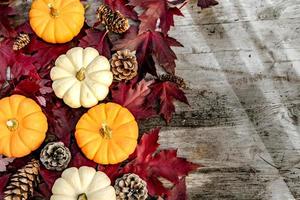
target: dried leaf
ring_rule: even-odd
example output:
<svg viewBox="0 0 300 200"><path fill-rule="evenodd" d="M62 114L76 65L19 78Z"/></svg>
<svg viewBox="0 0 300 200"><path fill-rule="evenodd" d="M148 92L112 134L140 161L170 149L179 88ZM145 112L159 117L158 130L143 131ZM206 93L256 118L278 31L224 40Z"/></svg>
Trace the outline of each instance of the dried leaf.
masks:
<svg viewBox="0 0 300 200"><path fill-rule="evenodd" d="M131 111L137 120L138 119L143 119L148 118L155 115L156 114L154 108L153 104L150 103L152 102L147 102L146 99L149 94L152 90L148 87L154 82L152 81L147 81L143 80L135 85L131 84L133 83L127 84L124 82L120 82L111 90L112 96L112 101L121 105L125 107Z"/></svg>
<svg viewBox="0 0 300 200"><path fill-rule="evenodd" d="M169 123L172 117L172 113L176 112L175 111L174 100L178 100L184 103L188 104L188 101L183 91L179 88L177 84L167 81L165 82L159 82L151 86L152 90L152 92L150 96L149 94L148 100L151 102L155 101L159 98L159 105L160 109L159 114L161 114L165 120Z"/></svg>

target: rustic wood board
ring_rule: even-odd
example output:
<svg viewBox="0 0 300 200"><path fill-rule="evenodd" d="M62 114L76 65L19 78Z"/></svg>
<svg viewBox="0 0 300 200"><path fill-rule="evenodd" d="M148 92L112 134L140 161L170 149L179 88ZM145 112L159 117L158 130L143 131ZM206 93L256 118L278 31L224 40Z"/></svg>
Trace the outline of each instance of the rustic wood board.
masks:
<svg viewBox="0 0 300 200"><path fill-rule="evenodd" d="M177 74L187 80L190 89L186 90L191 106L178 103L175 116L168 127L159 117L143 122L142 129L147 130L156 126L163 126L160 136L161 148L178 148L180 156L186 157L191 161L205 165L187 178L189 198L193 200L204 199L212 200L217 199L244 200L264 199L285 200L300 199L300 36L300 0L220 0L220 5L203 11L192 3L182 10L186 18L176 17L176 25L171 32L171 36L175 37L183 44L185 48L173 48L178 56L177 67Z"/></svg>

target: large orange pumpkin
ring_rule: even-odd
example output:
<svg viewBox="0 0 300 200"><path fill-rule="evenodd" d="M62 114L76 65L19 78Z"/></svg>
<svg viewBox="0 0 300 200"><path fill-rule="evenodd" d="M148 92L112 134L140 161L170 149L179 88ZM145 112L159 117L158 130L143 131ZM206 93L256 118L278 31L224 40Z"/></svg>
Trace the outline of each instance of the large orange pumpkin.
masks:
<svg viewBox="0 0 300 200"><path fill-rule="evenodd" d="M0 154L10 157L22 157L27 155L38 148L41 145L45 138L48 126L46 118L38 104L33 100L20 95L14 95L9 97L6 97L0 100Z"/></svg>
<svg viewBox="0 0 300 200"><path fill-rule="evenodd" d="M123 161L128 158L129 155L134 152L137 144L138 132L138 126L134 117L129 110L115 103L99 104L92 108L80 118L79 122L77 123L75 136L79 147L88 159L100 164L115 164Z"/></svg>
<svg viewBox="0 0 300 200"><path fill-rule="evenodd" d="M79 0L34 0L32 4L31 9L29 13L29 19L31 27L37 35L47 42L52 43L64 43L69 41L73 39L80 31L84 24L84 8Z"/></svg>

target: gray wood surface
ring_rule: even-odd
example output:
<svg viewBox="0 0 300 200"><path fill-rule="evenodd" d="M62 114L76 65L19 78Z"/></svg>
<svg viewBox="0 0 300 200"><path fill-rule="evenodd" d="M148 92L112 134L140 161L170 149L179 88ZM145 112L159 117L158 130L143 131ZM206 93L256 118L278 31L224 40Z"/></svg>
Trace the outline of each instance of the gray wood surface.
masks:
<svg viewBox="0 0 300 200"><path fill-rule="evenodd" d="M148 129L158 125L163 126L160 136L161 148L173 147L179 149L179 154L191 161L205 165L187 178L189 198L193 200L213 199L240 200L287 200L300 199L300 0L220 0L220 5L203 11L192 3L182 10L186 18L176 17L176 26L171 30L171 35L180 41L186 47L182 48L174 48L178 56L177 67L177 74L187 80L189 88L186 92L191 106L177 103L176 114L168 127L158 118L151 119L143 123L142 129Z"/></svg>

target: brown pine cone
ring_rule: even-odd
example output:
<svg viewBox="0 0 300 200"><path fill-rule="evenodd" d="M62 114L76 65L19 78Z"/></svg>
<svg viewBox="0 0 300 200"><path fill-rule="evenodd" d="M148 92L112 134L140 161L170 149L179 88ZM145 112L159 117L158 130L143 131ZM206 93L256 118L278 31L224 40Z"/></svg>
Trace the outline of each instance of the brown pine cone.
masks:
<svg viewBox="0 0 300 200"><path fill-rule="evenodd" d="M71 154L68 148L61 142L50 142L43 148L40 154L40 159L42 163L48 170L52 170L61 171L65 169L68 165L71 159Z"/></svg>
<svg viewBox="0 0 300 200"><path fill-rule="evenodd" d="M40 166L38 161L33 159L33 160L26 165L22 168L17 171L16 173L11 176L8 184L4 192L4 199L2 200L26 200L33 195L33 187L36 186L39 181L39 170Z"/></svg>
<svg viewBox="0 0 300 200"><path fill-rule="evenodd" d="M137 74L138 70L138 63L135 54L135 52L131 52L131 51L127 49L125 50L117 51L116 53L112 55L112 57L110 61L114 78L114 79L118 81L125 80L130 80L134 78Z"/></svg>
<svg viewBox="0 0 300 200"><path fill-rule="evenodd" d="M159 80L162 81L168 81L172 82L176 84L181 88L183 89L187 89L188 88L185 81L184 80L184 79L178 76L171 74L163 74L159 76Z"/></svg>
<svg viewBox="0 0 300 200"><path fill-rule="evenodd" d="M148 195L147 185L145 181L141 179L138 175L131 173L133 174L126 174L119 178L115 181L115 185L114 187L116 191L117 200L143 200L147 199Z"/></svg>
<svg viewBox="0 0 300 200"><path fill-rule="evenodd" d="M28 34L24 33L20 33L16 39L15 40L13 44L13 50L16 51L21 49L28 45L30 42L30 38Z"/></svg>
<svg viewBox="0 0 300 200"><path fill-rule="evenodd" d="M130 27L128 19L124 16L118 11L114 12L109 7L109 6L103 4L101 5L100 5L97 11L98 18L101 23L105 25L106 29L112 32L121 34L122 33L126 32L129 28Z"/></svg>

